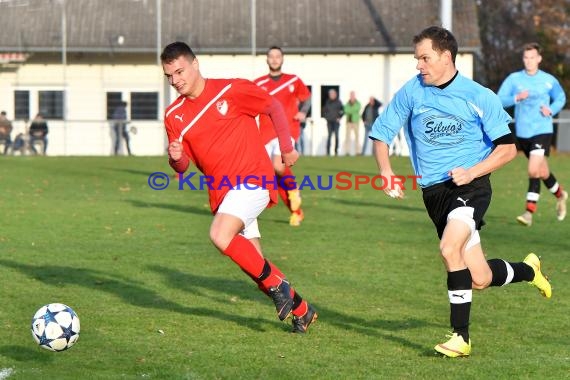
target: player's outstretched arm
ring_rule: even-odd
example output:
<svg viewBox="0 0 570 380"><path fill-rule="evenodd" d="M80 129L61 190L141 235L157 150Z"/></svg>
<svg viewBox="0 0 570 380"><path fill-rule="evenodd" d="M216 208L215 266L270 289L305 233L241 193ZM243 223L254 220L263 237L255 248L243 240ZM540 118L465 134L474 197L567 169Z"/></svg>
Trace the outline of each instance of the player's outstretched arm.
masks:
<svg viewBox="0 0 570 380"><path fill-rule="evenodd" d="M374 153L376 161L380 174L385 182L386 180L388 185L384 187L384 193L392 198L400 199L404 198L404 192L398 184L393 182L393 179L396 178L394 173L391 167L389 156L389 148L388 144L379 140L374 140Z"/></svg>

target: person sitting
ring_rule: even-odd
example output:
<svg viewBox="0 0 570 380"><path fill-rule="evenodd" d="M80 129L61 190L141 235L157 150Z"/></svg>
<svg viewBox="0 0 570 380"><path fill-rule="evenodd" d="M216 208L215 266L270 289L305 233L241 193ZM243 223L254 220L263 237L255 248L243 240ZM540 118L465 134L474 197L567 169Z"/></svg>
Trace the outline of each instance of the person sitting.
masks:
<svg viewBox="0 0 570 380"><path fill-rule="evenodd" d="M28 152L26 152L27 145L26 141L26 137L24 133L19 133L15 138L13 143L12 146L12 155L15 155L17 151L18 153L19 151L20 155L24 155Z"/></svg>
<svg viewBox="0 0 570 380"><path fill-rule="evenodd" d="M3 154L6 155L12 143L11 138L11 133L13 129L12 122L8 120L7 115L5 111L0 111L0 142L4 145L4 149Z"/></svg>
<svg viewBox="0 0 570 380"><path fill-rule="evenodd" d="M48 126L41 113L38 113L31 123L29 130L30 139L29 143L32 150L34 154L38 154L35 145L35 141L41 141L43 145L43 150L42 154L45 155L47 148L47 142Z"/></svg>

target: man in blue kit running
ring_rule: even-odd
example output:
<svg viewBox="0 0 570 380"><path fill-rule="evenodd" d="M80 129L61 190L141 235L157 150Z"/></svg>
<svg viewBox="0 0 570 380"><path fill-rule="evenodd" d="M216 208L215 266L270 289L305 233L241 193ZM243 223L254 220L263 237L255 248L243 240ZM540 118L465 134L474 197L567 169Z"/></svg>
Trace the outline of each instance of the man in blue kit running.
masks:
<svg viewBox="0 0 570 380"><path fill-rule="evenodd" d="M542 60L540 44L534 43L528 43L523 46L523 57L524 69L510 74L500 86L498 93L504 108L515 106L515 123L516 135L522 149L528 160L528 175L529 181L526 202L526 211L516 219L519 223L526 226L531 226L533 214L537 209L537 205L540 195L541 180L557 199L556 208L558 221L563 221L566 216L566 204L569 194L564 190L550 170L547 162L553 135L553 117L564 107L566 100L565 94L558 80L553 76L539 69L539 65Z"/></svg>
<svg viewBox="0 0 570 380"><path fill-rule="evenodd" d="M541 272L539 258L532 252L521 262L509 262L499 259L486 259L481 246L479 231L483 223L483 218L491 200L490 174L516 157L514 138L508 126L511 118L504 110L498 96L488 89L460 74L454 65L459 45L450 31L433 25L413 38L419 74L404 84L372 126L370 138L374 140L376 162L383 178L396 178L390 164L389 145L403 126L410 151L410 158L422 190L425 207L436 228L440 242L439 247L447 272L447 283L452 332L447 341L433 347L438 352L449 357L469 356L471 352L471 342L468 329L473 290L525 281L535 285L547 299L552 295L551 285ZM385 193L394 198L403 198L403 190L393 183L385 188Z"/></svg>

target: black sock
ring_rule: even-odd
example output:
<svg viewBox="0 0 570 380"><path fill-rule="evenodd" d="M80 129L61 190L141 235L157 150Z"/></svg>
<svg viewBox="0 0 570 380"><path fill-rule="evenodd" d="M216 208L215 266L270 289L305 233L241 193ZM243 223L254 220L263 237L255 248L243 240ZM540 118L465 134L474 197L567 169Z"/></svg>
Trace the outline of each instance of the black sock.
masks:
<svg viewBox="0 0 570 380"><path fill-rule="evenodd" d="M487 260L492 272L492 281L490 286L503 286L512 283L527 281L532 281L534 278L534 270L528 265L522 262L514 263L510 263L500 259L491 259Z"/></svg>
<svg viewBox="0 0 570 380"><path fill-rule="evenodd" d="M461 335L467 344L469 341L469 334L468 330L470 315L472 292L472 279L470 271L467 269L456 271L448 272L447 282L450 305L450 323L453 329L453 332Z"/></svg>
<svg viewBox="0 0 570 380"><path fill-rule="evenodd" d="M269 263L266 259L264 265L261 275L257 278L256 283L257 281L261 282L267 278L268 278L271 273L271 268Z"/></svg>
<svg viewBox="0 0 570 380"><path fill-rule="evenodd" d="M547 179L543 180L544 184L546 185L550 192L558 198L562 196L562 189L555 177L551 172L549 176Z"/></svg>
<svg viewBox="0 0 570 380"><path fill-rule="evenodd" d="M557 185L557 181L553 174L551 172L548 178L543 180L544 183L546 187L550 190L556 185Z"/></svg>

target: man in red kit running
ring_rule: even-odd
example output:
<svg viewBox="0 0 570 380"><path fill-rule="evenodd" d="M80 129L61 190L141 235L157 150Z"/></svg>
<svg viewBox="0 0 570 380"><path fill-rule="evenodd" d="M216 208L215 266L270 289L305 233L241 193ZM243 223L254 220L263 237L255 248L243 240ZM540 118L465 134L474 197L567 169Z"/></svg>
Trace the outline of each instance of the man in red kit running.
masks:
<svg viewBox="0 0 570 380"><path fill-rule="evenodd" d="M300 122L304 121L311 106L310 91L300 78L294 75L281 72L284 59L283 52L280 47L274 46L267 50L267 64L269 68L269 73L253 81L273 96L283 105L294 142L298 141L301 133ZM299 189L297 188L294 175L289 166L285 165L282 160L277 137L270 118L265 115L260 115L259 122L259 127L263 142L271 159L278 178L278 187L279 195L290 211L290 226L299 226L304 217L301 207L301 198Z"/></svg>
<svg viewBox="0 0 570 380"><path fill-rule="evenodd" d="M262 255L257 218L265 208L277 203L277 195L273 168L265 153L255 118L259 114L268 115L273 122L281 147L283 162L288 166L294 165L299 155L292 145L288 124L280 103L253 83L244 79L206 79L200 73L198 60L189 46L182 42L174 42L164 48L161 58L164 75L180 95L166 110L164 120L169 142L168 150L170 166L178 173L185 173L191 160L201 172L210 179L208 189L210 206L214 216L210 229L210 238L216 248L232 260L257 283L258 287L273 300L280 320L284 320L293 313L293 332L304 333L317 316L316 311L292 288L282 272Z"/></svg>

